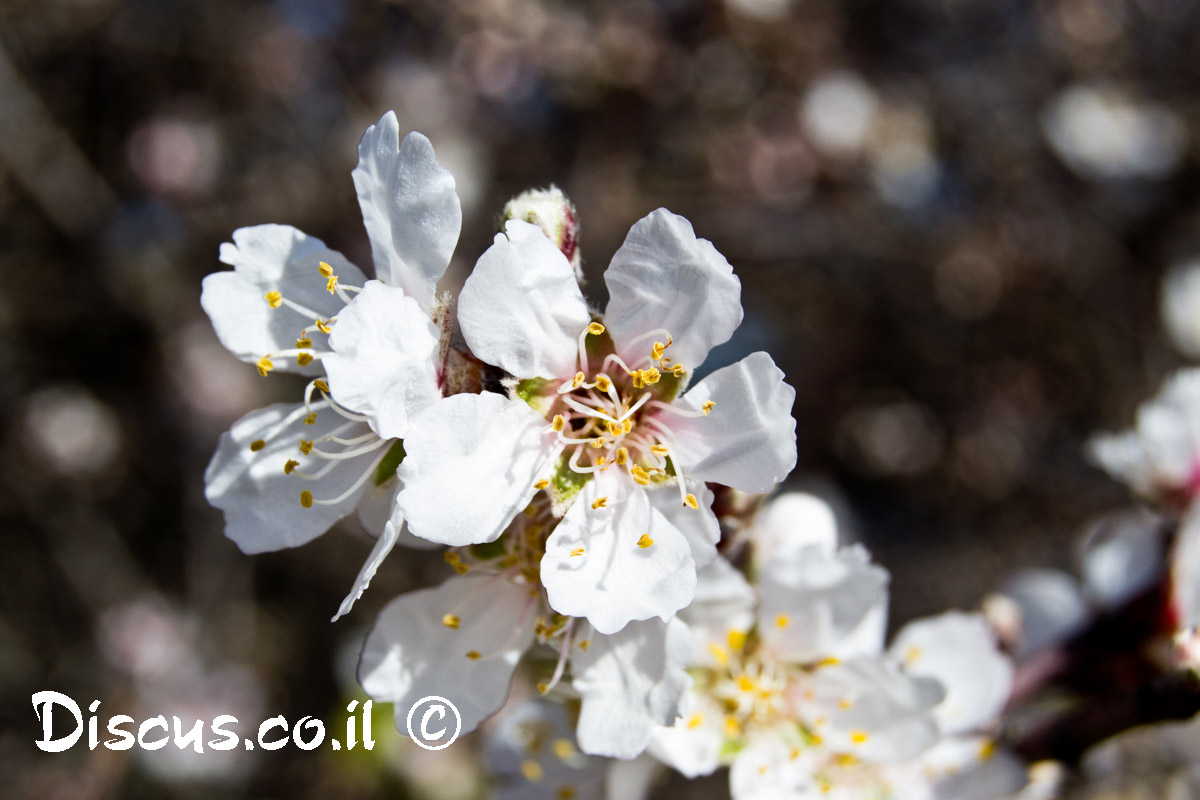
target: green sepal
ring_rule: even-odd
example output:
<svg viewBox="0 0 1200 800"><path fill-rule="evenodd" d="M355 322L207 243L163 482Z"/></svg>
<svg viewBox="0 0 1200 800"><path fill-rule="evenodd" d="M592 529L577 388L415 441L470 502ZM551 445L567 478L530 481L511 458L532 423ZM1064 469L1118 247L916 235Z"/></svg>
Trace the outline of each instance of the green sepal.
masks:
<svg viewBox="0 0 1200 800"><path fill-rule="evenodd" d="M406 455L402 440L397 439L389 448L377 466L374 481L375 486L380 486L396 476L396 470L403 461Z"/></svg>
<svg viewBox="0 0 1200 800"><path fill-rule="evenodd" d="M507 554L507 548L505 544L500 538L495 541L475 544L470 545L470 553L476 558L484 561L500 557Z"/></svg>

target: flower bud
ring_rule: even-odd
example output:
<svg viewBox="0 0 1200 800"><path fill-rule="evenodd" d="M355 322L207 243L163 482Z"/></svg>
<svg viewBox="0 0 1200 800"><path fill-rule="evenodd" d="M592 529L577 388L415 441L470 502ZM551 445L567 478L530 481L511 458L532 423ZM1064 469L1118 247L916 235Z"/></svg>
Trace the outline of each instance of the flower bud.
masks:
<svg viewBox="0 0 1200 800"><path fill-rule="evenodd" d="M538 225L555 244L571 264L579 280L583 281L580 254L578 248L578 226L575 208L563 192L553 185L547 189L528 190L509 201L504 208L503 221L516 219Z"/></svg>

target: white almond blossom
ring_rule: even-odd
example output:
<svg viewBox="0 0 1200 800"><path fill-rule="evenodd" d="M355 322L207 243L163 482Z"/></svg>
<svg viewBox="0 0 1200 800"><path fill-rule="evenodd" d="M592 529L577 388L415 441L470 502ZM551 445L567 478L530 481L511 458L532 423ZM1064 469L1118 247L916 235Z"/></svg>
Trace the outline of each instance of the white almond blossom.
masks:
<svg viewBox="0 0 1200 800"><path fill-rule="evenodd" d="M754 493L769 491L792 470L796 459L795 422L790 413L795 393L767 353L755 353L712 374L681 395L691 374L713 347L727 340L741 322L740 285L727 261L682 218L660 209L635 224L604 275L611 297L602 322L589 311L569 261L538 227L513 219L477 263L459 298L458 316L464 338L475 356L513 375L509 396L460 394L438 402L422 412L405 444L408 456L399 470L403 486L397 505L413 534L453 546L494 541L537 492L546 491L562 519L547 543L540 574L552 608L565 615L587 618L600 633L615 633L630 621L670 617L693 598L696 566L713 560L719 532L704 482L711 481Z"/></svg>
<svg viewBox="0 0 1200 800"><path fill-rule="evenodd" d="M220 259L234 269L205 277L201 301L222 343L239 358L255 364L264 377L275 369L311 377L301 403L277 404L249 413L223 435L206 473L206 498L225 513L226 533L246 553L256 553L301 545L324 533L335 521L354 513L378 541L337 616L346 613L403 532L403 520L391 509L399 485L395 475L410 417L440 397L446 389L449 319L447 302L436 297L434 287L448 265L461 229L461 211L453 176L437 163L430 140L415 132L400 140L396 114L389 112L364 133L353 178L371 246L377 280L369 280L336 250L290 226L266 225L239 229L220 251Z"/></svg>
<svg viewBox="0 0 1200 800"><path fill-rule="evenodd" d="M554 612L539 582L539 564L556 519L544 495L515 518L498 541L447 551L446 558L459 574L434 587L401 595L384 608L367 638L359 663L359 681L374 700L395 703L397 725L403 728L409 707L423 696L438 695L450 699L460 711L464 734L504 706L517 665L525 654L535 648L558 652L553 672L538 687L544 693L553 690L570 670L570 686L582 702L576 737L582 751L592 754L632 759L646 748L654 727L674 721L681 696L692 682L685 669L691 641L685 625L679 619L637 621L608 636L586 622Z"/></svg>

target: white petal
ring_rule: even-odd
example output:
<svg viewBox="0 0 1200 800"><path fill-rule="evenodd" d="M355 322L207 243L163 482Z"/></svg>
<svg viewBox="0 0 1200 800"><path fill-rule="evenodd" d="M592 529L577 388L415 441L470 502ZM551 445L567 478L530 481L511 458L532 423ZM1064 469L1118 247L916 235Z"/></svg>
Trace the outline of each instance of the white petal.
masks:
<svg viewBox="0 0 1200 800"><path fill-rule="evenodd" d="M1015 654L1019 661L1045 647L1057 645L1075 633L1086 624L1091 614L1076 579L1067 573L1047 568L1028 568L1022 570L1003 584L999 592L1014 602L1020 611L1021 640Z"/></svg>
<svg viewBox="0 0 1200 800"><path fill-rule="evenodd" d="M944 734L954 734L980 729L996 718L1008 699L1012 687L1013 669L1011 661L998 651L995 639L982 615L951 611L938 616L909 623L896 636L889 652L908 674L932 677L944 686L947 695L934 711Z"/></svg>
<svg viewBox="0 0 1200 800"><path fill-rule="evenodd" d="M584 752L621 758L632 758L646 749L655 726L673 724L682 697L693 681L684 668L690 649L690 637L685 624L674 618L668 623L655 620L631 623L617 634L592 636L587 651L573 647L571 660L574 686L583 699L577 730L578 742Z"/></svg>
<svg viewBox="0 0 1200 800"><path fill-rule="evenodd" d="M304 456L297 447L301 439L314 440L346 421L330 410L319 411L314 425L306 425L303 404L277 404L247 414L222 436L205 473L205 493L209 503L225 512L226 534L246 553L257 553L301 545L324 533L336 521L353 512L371 479L336 505L315 504L307 510L300 505L301 492L308 489L316 500L337 498L352 486L370 467L377 453L369 453L339 462L333 471L318 481L307 481L295 474L285 475L284 464L291 459L300 462L296 472L313 473L328 463L314 455ZM365 423L341 435L349 438L369 432ZM256 452L249 449L255 440L264 440L265 446Z"/></svg>
<svg viewBox="0 0 1200 800"><path fill-rule="evenodd" d="M1200 505L1194 503L1180 523L1171 555L1171 602L1180 630L1200 626Z"/></svg>
<svg viewBox="0 0 1200 800"><path fill-rule="evenodd" d="M481 257L465 283L458 301L458 316L464 338L477 357L518 377L566 378L575 375L579 335L591 318L573 270L562 254L539 227L514 219L506 224L507 235L497 233L494 243Z"/></svg>
<svg viewBox="0 0 1200 800"><path fill-rule="evenodd" d="M1085 593L1094 605L1108 609L1115 609L1129 601L1159 579L1163 564L1163 535L1161 518L1143 508L1107 513L1092 524L1084 545L1082 556L1082 571Z"/></svg>
<svg viewBox="0 0 1200 800"><path fill-rule="evenodd" d="M833 511L825 501L813 495L800 492L787 492L778 495L767 502L754 518L751 530L754 563L759 566L777 559L796 559L812 548L822 553L831 554L837 550L838 536L837 520Z"/></svg>
<svg viewBox="0 0 1200 800"><path fill-rule="evenodd" d="M756 594L741 573L723 558L718 557L699 571L695 597L691 604L679 612L679 617L688 624L693 636L694 649L690 664L716 668L722 665L718 654L727 655L731 632L745 633L753 626L755 619Z"/></svg>
<svg viewBox="0 0 1200 800"><path fill-rule="evenodd" d="M383 438L405 438L411 418L441 397L436 369L439 335L437 328L415 300L398 288L371 280L340 315L329 339L333 352L324 359L332 396L343 407L369 417L373 429Z"/></svg>
<svg viewBox="0 0 1200 800"><path fill-rule="evenodd" d="M395 517L397 532L397 545L406 548L428 550L439 548L439 544L415 536L408 531L403 514L396 506L396 500L400 487L399 480L394 477L379 485L369 485L359 502L356 511L358 521L368 535L374 538L381 536L387 525Z"/></svg>
<svg viewBox="0 0 1200 800"><path fill-rule="evenodd" d="M689 220L660 208L634 224L604 275L610 297L604 320L619 352L628 363L647 354L655 339L639 337L664 328L674 340L667 354L690 371L702 363L712 348L728 340L741 322L740 283L728 262L707 239L697 239Z"/></svg>
<svg viewBox="0 0 1200 800"><path fill-rule="evenodd" d="M796 391L784 381L784 376L767 353L756 352L736 363L712 373L685 394L677 403L683 409L699 411L708 400L716 403L708 415L691 418L662 412L662 418L676 435L675 450L689 477L719 483L750 493L767 493L790 473L797 460L795 421L791 414Z"/></svg>
<svg viewBox="0 0 1200 800"><path fill-rule="evenodd" d="M881 652L886 621L888 573L870 562L869 556L861 546L852 546L831 554L820 545L814 545L789 558L777 559L763 564L759 578L760 597L759 620L760 632L771 651L783 661L810 662L829 657L843 658Z"/></svg>
<svg viewBox="0 0 1200 800"><path fill-rule="evenodd" d="M922 781L933 784L932 797L938 800L996 800L1000 798L1034 798L1046 796L1041 794L1018 794L1028 781L1027 768L1024 762L1007 750L997 748L995 743L983 737L951 737L943 740L927 751L911 767L913 772L919 772Z"/></svg>
<svg viewBox="0 0 1200 800"><path fill-rule="evenodd" d="M686 539L697 567L702 567L717 557L717 545L721 537L720 525L712 509L713 495L705 484L701 483L694 488L693 493L697 499L698 509L693 509L683 504L674 486L647 492L652 504Z"/></svg>
<svg viewBox="0 0 1200 800"><path fill-rule="evenodd" d="M267 354L294 348L299 331L317 321L284 305L272 309L266 299L267 292L275 291L326 320L345 307L341 299L325 290L326 280L317 270L321 261L328 262L343 283L360 285L366 280L361 272L336 251L327 248L323 242L287 225L261 225L235 230L232 243L221 244L219 260L235 269L209 274L203 281L201 303L223 345L240 359L254 363ZM299 368L292 359L273 359L275 369L313 375L322 374L319 361Z"/></svg>
<svg viewBox="0 0 1200 800"><path fill-rule="evenodd" d="M580 753L574 743L573 724L564 705L539 698L507 705L485 729L485 752L487 764L498 785L494 800L559 800L568 796L573 800L600 800L604 797L603 786L610 760ZM537 764L536 771L528 765Z"/></svg>
<svg viewBox="0 0 1200 800"><path fill-rule="evenodd" d="M357 674L365 692L376 701L394 703L397 726L403 733L410 705L425 696L436 695L451 700L462 716L462 734L470 731L504 704L516 665L523 653L533 644L535 615L527 589L500 576L464 576L451 578L439 586L402 595L383 608L363 647ZM443 623L447 614L458 616L457 629ZM479 653L479 658L468 657L467 653Z"/></svg>
<svg viewBox="0 0 1200 800"><path fill-rule="evenodd" d="M911 759L934 744L939 738L938 727L931 710L943 699L943 691L937 682L928 678L905 675L877 658L859 658L823 667L813 673L807 685L812 697L802 705L801 713L832 750L851 753L872 762L897 762Z"/></svg>
<svg viewBox="0 0 1200 800"><path fill-rule="evenodd" d="M681 715L672 726L659 726L654 729L648 752L689 779L710 774L720 766L720 752L725 740L723 709L710 697L690 689L684 696L680 709Z"/></svg>
<svg viewBox="0 0 1200 800"><path fill-rule="evenodd" d="M549 474L547 443L554 439L542 433L546 421L521 400L510 400L498 394L487 392L480 394L458 394L438 401L417 418L405 442L407 455L397 471L403 485L397 503L408 522L410 532L425 539L454 546L495 541L517 513L526 506L536 491L533 486L543 472Z"/></svg>
<svg viewBox="0 0 1200 800"><path fill-rule="evenodd" d="M774 731L767 731L751 738L734 757L730 770L730 792L736 800L813 800L827 795L817 789L813 768L807 759L793 758L793 747Z"/></svg>
<svg viewBox="0 0 1200 800"><path fill-rule="evenodd" d="M459 237L462 217L460 204L452 174L438 164L430 141L420 133L409 133L400 144L398 123L394 112L388 111L378 123L368 128L359 145L359 162L352 175L364 221L371 243L377 278L389 285L400 287L424 309L432 308L436 284L446 270Z"/></svg>
<svg viewBox="0 0 1200 800"><path fill-rule="evenodd" d="M549 538L541 564L541 577L550 605L561 614L586 618L600 633L613 634L632 620L669 619L692 600L696 586L696 569L686 538L650 505L644 489L634 488L626 499L604 508L591 508L601 496L616 502L620 483L606 476L590 481ZM648 536L651 543L642 548L643 536Z"/></svg>
<svg viewBox="0 0 1200 800"><path fill-rule="evenodd" d="M1172 342L1181 353L1192 358L1200 357L1200 262L1190 260L1173 266L1163 278L1160 296L1160 308L1165 328Z"/></svg>
<svg viewBox="0 0 1200 800"><path fill-rule="evenodd" d="M397 541L399 529L389 520L382 534L376 542L357 576L350 592L341 603L337 612L330 622L335 622L350 611L355 603L362 595L368 587L378 568L394 547Z"/></svg>

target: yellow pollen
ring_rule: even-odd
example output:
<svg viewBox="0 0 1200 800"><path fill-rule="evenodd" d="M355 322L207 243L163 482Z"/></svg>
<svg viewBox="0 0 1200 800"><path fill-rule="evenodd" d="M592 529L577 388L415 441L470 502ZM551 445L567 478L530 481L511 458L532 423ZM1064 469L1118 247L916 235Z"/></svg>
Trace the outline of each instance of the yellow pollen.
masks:
<svg viewBox="0 0 1200 800"><path fill-rule="evenodd" d="M850 733L851 741L856 744L863 744L869 739L868 735L865 731L859 730L855 730Z"/></svg>
<svg viewBox="0 0 1200 800"><path fill-rule="evenodd" d="M820 747L823 743L823 739L818 735L814 734L810 734L809 743L814 747Z"/></svg>
<svg viewBox="0 0 1200 800"><path fill-rule="evenodd" d="M992 759L996 754L998 750L996 742L989 739L982 742L980 746L978 755L980 760L985 761Z"/></svg>
<svg viewBox="0 0 1200 800"><path fill-rule="evenodd" d="M554 753L560 760L567 761L573 758L576 752L574 745L570 740L563 738L555 740L551 746Z"/></svg>
<svg viewBox="0 0 1200 800"><path fill-rule="evenodd" d="M597 375L595 379L595 386L602 392L608 392L612 386L611 380L606 375Z"/></svg>
<svg viewBox="0 0 1200 800"><path fill-rule="evenodd" d="M315 325L320 332L324 334L329 334L331 330L330 326L324 321L320 319L315 320Z"/></svg>
<svg viewBox="0 0 1200 800"><path fill-rule="evenodd" d="M266 377L268 373L274 369L274 366L269 356L263 356L257 363L257 370L261 376Z"/></svg>
<svg viewBox="0 0 1200 800"><path fill-rule="evenodd" d="M916 646L912 646L907 651L904 658L904 664L907 666L912 664L920 658L921 652L920 648Z"/></svg>
<svg viewBox="0 0 1200 800"><path fill-rule="evenodd" d="M299 443L299 448L302 454L308 455L312 452L313 446L313 441L309 440L301 440Z"/></svg>
<svg viewBox="0 0 1200 800"><path fill-rule="evenodd" d="M314 347L311 338L304 336L297 339L295 345L298 348L302 349Z"/></svg>
<svg viewBox="0 0 1200 800"><path fill-rule="evenodd" d="M580 650L586 652L590 644L590 640L586 640L579 641L578 646Z"/></svg>
<svg viewBox="0 0 1200 800"><path fill-rule="evenodd" d="M690 493L685 496L684 501L684 505L694 510L698 510L698 502L696 498L693 494Z"/></svg>
<svg viewBox="0 0 1200 800"><path fill-rule="evenodd" d="M651 351L651 358L656 361L660 360L664 357L665 345L661 342L655 342Z"/></svg>
<svg viewBox="0 0 1200 800"><path fill-rule="evenodd" d="M756 683L748 675L742 674L737 679L737 684L739 689L744 692L752 692L756 687Z"/></svg>
<svg viewBox="0 0 1200 800"><path fill-rule="evenodd" d="M584 547L578 547L571 550L569 554L570 557L576 557L582 555L586 552Z"/></svg>
<svg viewBox="0 0 1200 800"><path fill-rule="evenodd" d="M573 388L577 388L583 384L585 380L585 374L581 371L577 372L572 381Z"/></svg>
<svg viewBox="0 0 1200 800"><path fill-rule="evenodd" d="M290 475L295 469L295 468L299 466L299 462L294 460L287 460L283 468L285 473Z"/></svg>
<svg viewBox="0 0 1200 800"><path fill-rule="evenodd" d="M726 735L730 737L735 737L741 734L741 726L736 717L730 715L725 717L725 727Z"/></svg>
<svg viewBox="0 0 1200 800"><path fill-rule="evenodd" d="M746 633L735 629L729 629L727 636L727 641L729 646L732 650L739 651L743 649L746 643Z"/></svg>
<svg viewBox="0 0 1200 800"><path fill-rule="evenodd" d="M446 562L452 564L459 562L461 559L457 552L452 550L448 550L444 552L443 557Z"/></svg>
<svg viewBox="0 0 1200 800"><path fill-rule="evenodd" d="M846 710L850 709L853 705L853 701L849 698L842 698L838 703L838 707L842 710Z"/></svg>
<svg viewBox="0 0 1200 800"><path fill-rule="evenodd" d="M338 283L338 276L333 275L328 278L326 285L326 291L331 294L335 293Z"/></svg>
<svg viewBox="0 0 1200 800"><path fill-rule="evenodd" d="M642 379L646 385L656 384L661 378L661 374L658 369L653 368L642 371Z"/></svg>
<svg viewBox="0 0 1200 800"><path fill-rule="evenodd" d="M644 549L651 547L654 543L654 541L649 534L644 534L638 539L637 543L638 547Z"/></svg>
<svg viewBox="0 0 1200 800"><path fill-rule="evenodd" d="M589 445L594 449L601 449L606 445L608 440L605 437L602 436L593 438L589 441Z"/></svg>
<svg viewBox="0 0 1200 800"><path fill-rule="evenodd" d="M595 466L604 466L608 460L606 456L598 456L595 462Z"/></svg>
<svg viewBox="0 0 1200 800"><path fill-rule="evenodd" d="M645 387L645 382L643 376L643 372L640 370L635 370L630 373L632 380L632 384L635 389L639 389Z"/></svg>
<svg viewBox="0 0 1200 800"><path fill-rule="evenodd" d="M459 562L455 564L452 566L459 575L466 574L469 570L469 566L463 562Z"/></svg>
<svg viewBox="0 0 1200 800"><path fill-rule="evenodd" d="M250 449L252 452L256 452L260 451L265 448L266 443L263 439L253 440L250 445Z"/></svg>
<svg viewBox="0 0 1200 800"><path fill-rule="evenodd" d="M774 624L778 628L782 629L788 627L791 621L789 615L785 613L781 613L776 616Z"/></svg>
<svg viewBox="0 0 1200 800"><path fill-rule="evenodd" d="M303 490L300 495L300 502L302 507L306 509L311 508L313 504L313 498L311 492L307 490Z"/></svg>
<svg viewBox="0 0 1200 800"><path fill-rule="evenodd" d="M640 485L647 485L650 481L650 477L646 470L639 466L635 466L630 470L632 478Z"/></svg>
<svg viewBox="0 0 1200 800"><path fill-rule="evenodd" d="M622 423L622 431L625 433L629 433L632 429L633 425L632 420L626 420Z"/></svg>
<svg viewBox="0 0 1200 800"><path fill-rule="evenodd" d="M564 416L560 414L555 416L552 421L552 427L555 432L561 432L565 427L566 421Z"/></svg>
<svg viewBox="0 0 1200 800"><path fill-rule="evenodd" d="M459 629L460 619L457 615L451 614L445 614L442 619L443 626L453 629Z"/></svg>
<svg viewBox="0 0 1200 800"><path fill-rule="evenodd" d="M481 655L478 651L472 650L465 654L468 659L473 660L477 660L481 658Z"/></svg>
<svg viewBox="0 0 1200 800"><path fill-rule="evenodd" d="M312 425L316 423L317 417L317 412L310 412L305 418L305 425Z"/></svg>
<svg viewBox="0 0 1200 800"><path fill-rule="evenodd" d="M591 505L592 509L594 510L605 507L607 503L607 496L601 497L594 501Z"/></svg>
<svg viewBox="0 0 1200 800"><path fill-rule="evenodd" d="M264 296L271 309L279 308L282 304L282 296L280 292L276 291L270 291Z"/></svg>
<svg viewBox="0 0 1200 800"><path fill-rule="evenodd" d="M537 782L543 779L543 769L538 762L531 760L526 760L521 765L521 771L526 780L533 782Z"/></svg>
<svg viewBox="0 0 1200 800"><path fill-rule="evenodd" d="M795 760L800 756L801 752L798 748L793 748L790 752L789 756L790 760Z"/></svg>
<svg viewBox="0 0 1200 800"><path fill-rule="evenodd" d="M758 768L758 771L761 776L762 775L766 774L768 770L768 766L767 765L763 765Z"/></svg>
<svg viewBox="0 0 1200 800"><path fill-rule="evenodd" d="M628 452L627 448L622 447L617 450L616 457L616 461L617 465L623 465L627 462L628 456Z"/></svg>
<svg viewBox="0 0 1200 800"><path fill-rule="evenodd" d="M539 681L536 686L538 693L544 695L549 691L549 686L548 682L544 681Z"/></svg>
<svg viewBox="0 0 1200 800"><path fill-rule="evenodd" d="M714 642L710 642L708 645L709 652L718 663L723 666L727 664L728 660L728 652L720 645Z"/></svg>
<svg viewBox="0 0 1200 800"><path fill-rule="evenodd" d="M326 393L329 391L329 387L327 383L324 379L316 379L313 383L314 387L318 390Z"/></svg>
<svg viewBox="0 0 1200 800"><path fill-rule="evenodd" d="M589 334L598 336L604 333L605 327L601 324L597 322L591 322L587 329Z"/></svg>
<svg viewBox="0 0 1200 800"><path fill-rule="evenodd" d="M332 266L323 261L319 263L318 270L322 276L327 278L332 276L334 273Z"/></svg>
<svg viewBox="0 0 1200 800"><path fill-rule="evenodd" d="M651 452L655 454L655 455L664 456L668 455L670 451L668 447L661 445L653 445L651 448Z"/></svg>
<svg viewBox="0 0 1200 800"><path fill-rule="evenodd" d="M703 715L697 712L690 717L686 725L687 729L695 729L699 727L703 724Z"/></svg>
<svg viewBox="0 0 1200 800"><path fill-rule="evenodd" d="M702 406L702 410L706 417L715 407L715 401L710 400L705 402Z"/></svg>
<svg viewBox="0 0 1200 800"><path fill-rule="evenodd" d="M686 371L682 364L676 364L671 367L672 374L676 377L682 377Z"/></svg>
<svg viewBox="0 0 1200 800"><path fill-rule="evenodd" d="M555 796L557 800L573 800L576 796L576 791L572 785L564 785L557 788Z"/></svg>
<svg viewBox="0 0 1200 800"><path fill-rule="evenodd" d="M835 657L828 657L818 662L815 666L818 668L838 665L841 662Z"/></svg>
<svg viewBox="0 0 1200 800"><path fill-rule="evenodd" d="M534 484L534 488L539 491L545 489L549 484L549 480L545 479L541 479Z"/></svg>
<svg viewBox="0 0 1200 800"><path fill-rule="evenodd" d="M311 363L314 359L313 355L303 351L296 356L296 361L297 365L303 367Z"/></svg>

